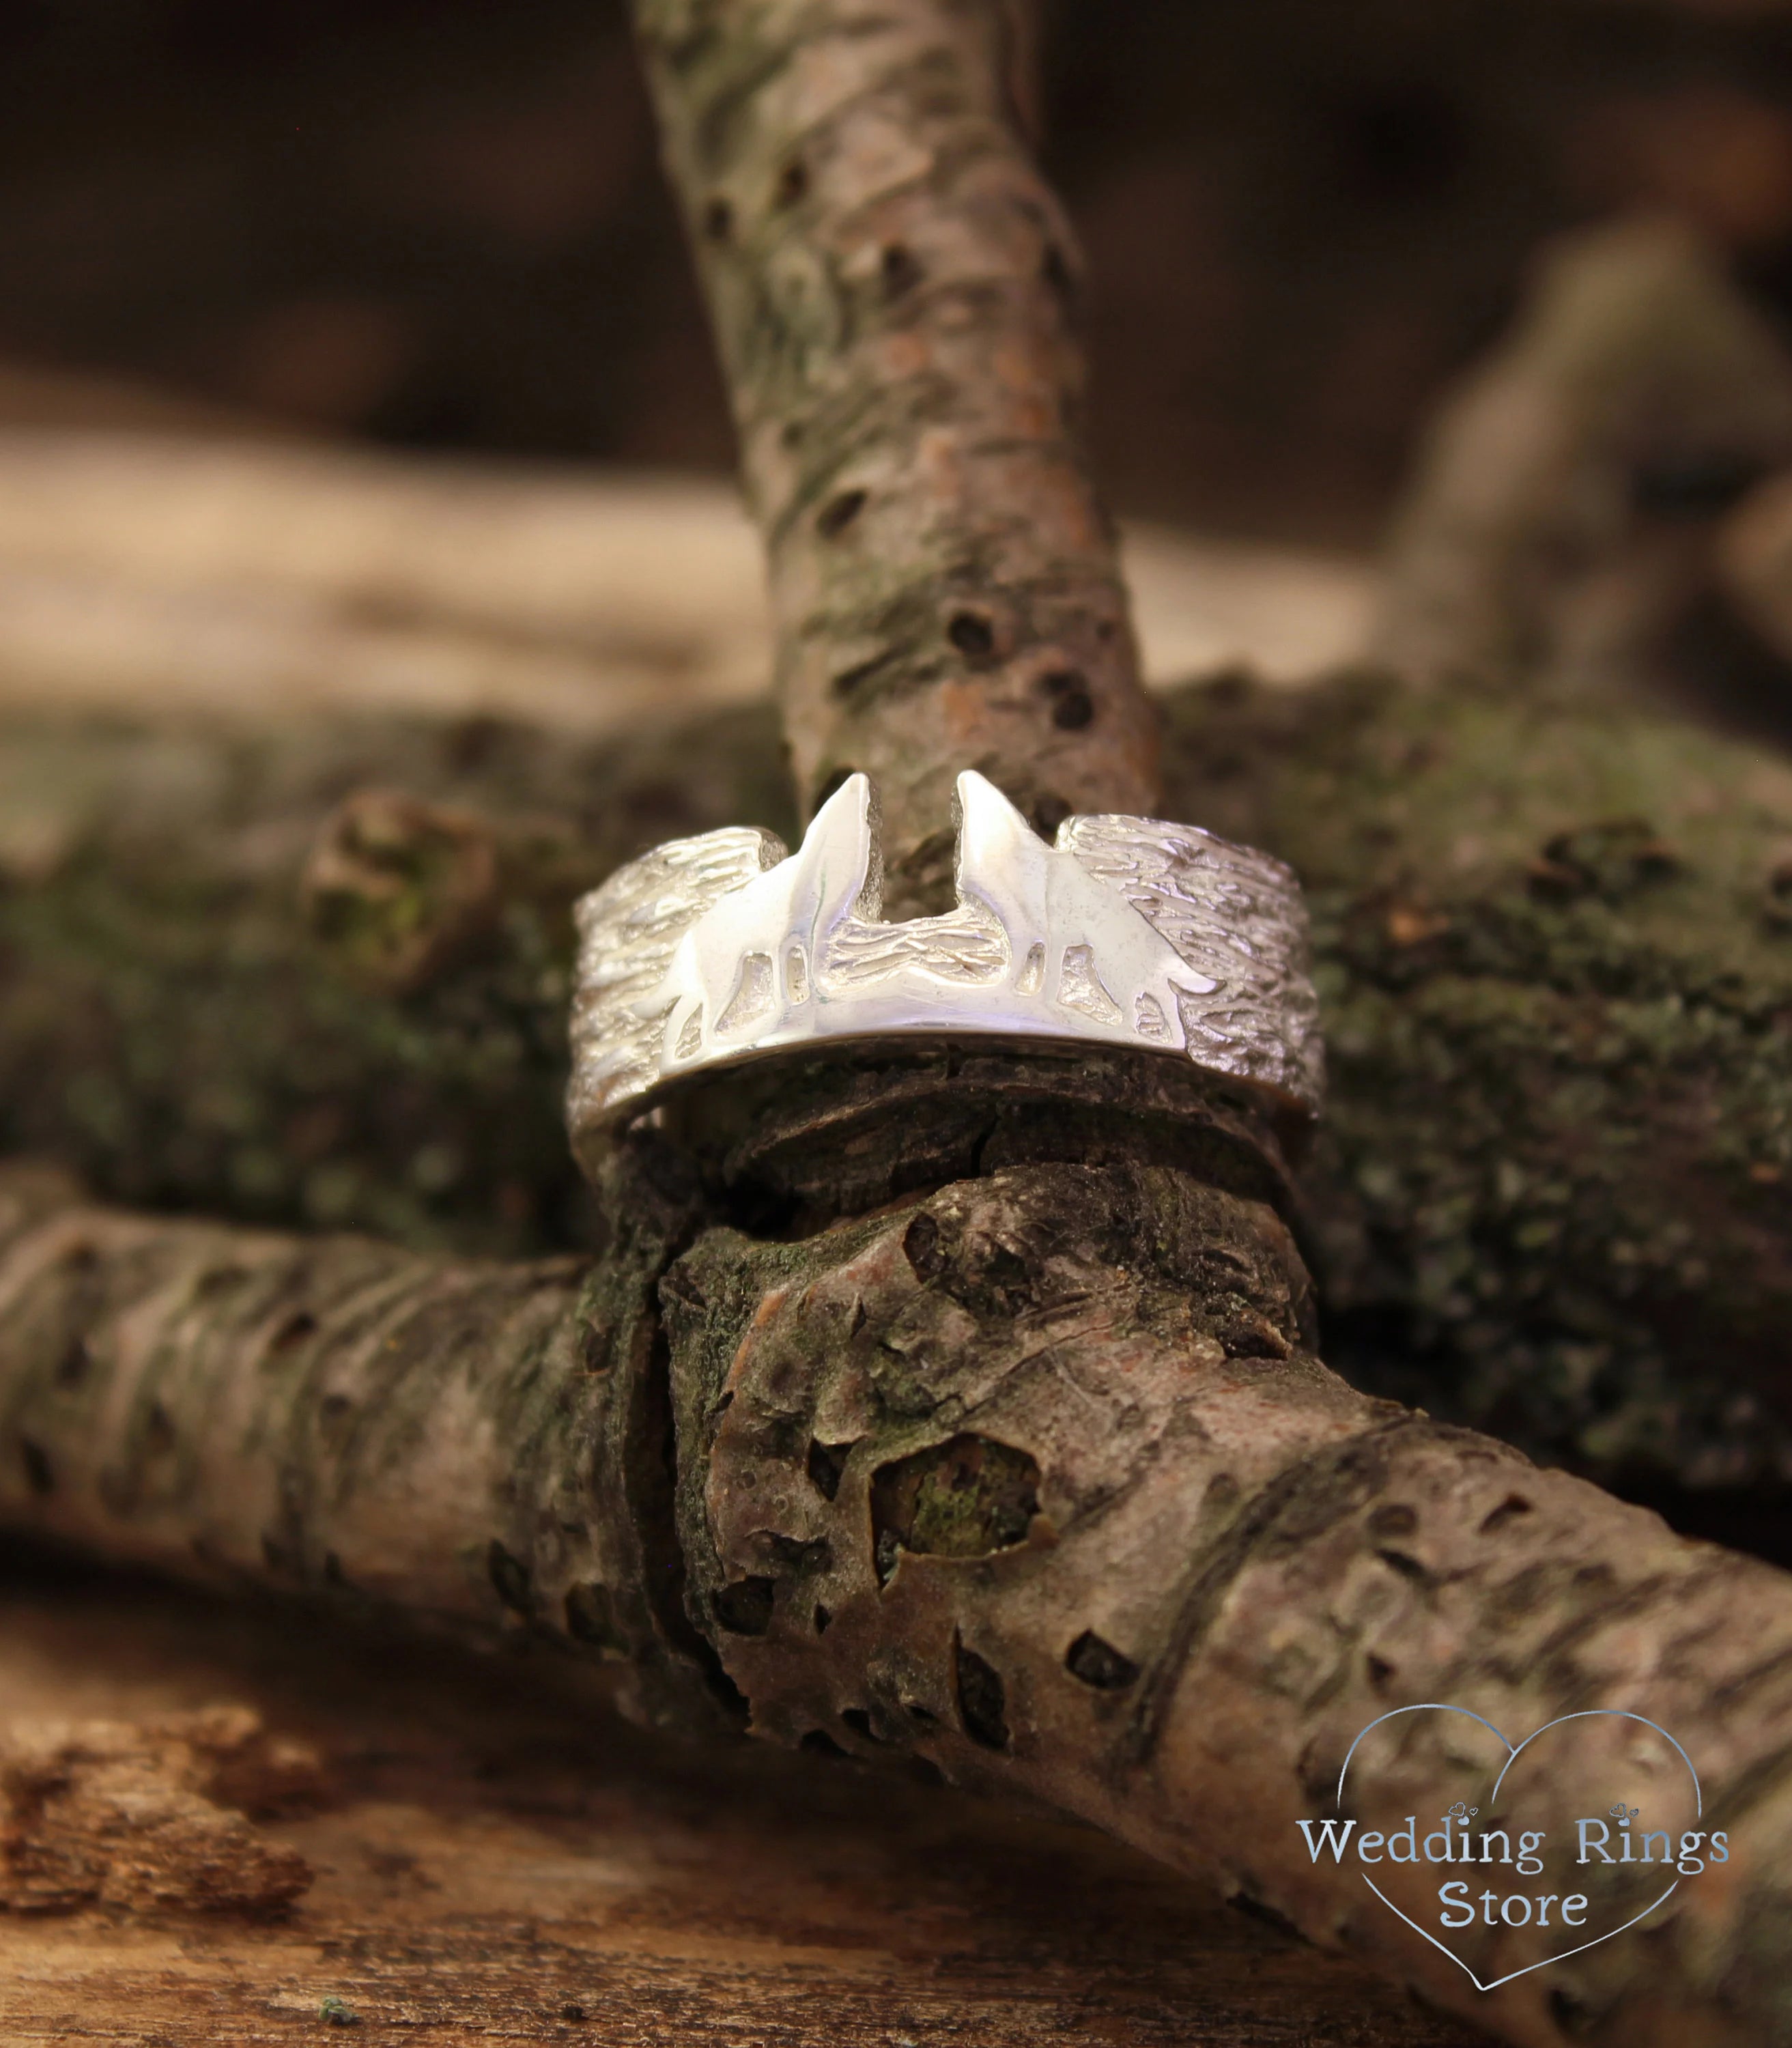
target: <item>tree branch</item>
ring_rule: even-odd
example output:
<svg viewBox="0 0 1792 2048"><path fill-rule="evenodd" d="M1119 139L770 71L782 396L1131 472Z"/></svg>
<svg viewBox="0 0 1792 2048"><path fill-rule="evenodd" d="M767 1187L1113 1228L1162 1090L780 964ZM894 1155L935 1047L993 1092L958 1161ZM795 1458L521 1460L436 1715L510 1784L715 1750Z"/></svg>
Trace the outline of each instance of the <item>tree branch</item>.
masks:
<svg viewBox="0 0 1792 2048"><path fill-rule="evenodd" d="M1154 719L1142 691L1111 527L1095 500L1077 444L1082 362L1072 331L1079 262L1070 229L1011 127L1003 6L857 0L817 8L801 0L644 0L635 8L670 171L689 223L732 396L749 498L766 542L778 636L778 682L801 806L862 769L879 790L891 913L933 902L950 879L952 778L979 767L1048 829L1073 810L1146 813L1155 808Z"/></svg>
<svg viewBox="0 0 1792 2048"><path fill-rule="evenodd" d="M1778 1992L1788 1875L1783 1763L1792 1730L1792 1589L1777 1572L1671 1536L1657 1519L1497 1445L1351 1392L1313 1359L1304 1275L1272 1207L1173 1165L1066 1162L1055 1119L1009 1119L975 1177L799 1239L754 1236L697 1200L680 1157L650 1134L622 1148L605 1190L612 1245L592 1270L452 1264L349 1240L296 1239L91 1211L15 1170L6 1175L0 1275L0 1518L188 1574L266 1579L347 1608L496 1636L523 1629L625 1665L636 1711L683 1726L726 1725L876 1763L915 1756L956 1782L1045 1798L1528 2042L1553 2042L1565 2010L1589 2039L1666 2043L1696 2012L1712 2041L1757 2042ZM1733 1860L1722 1897L1479 2000L1338 1866L1309 1861L1295 1821L1324 1812L1352 1738L1391 1705L1462 1697L1499 1725L1526 1730L1596 1701L1667 1726L1698 1759L1710 1824L1728 1829ZM1529 1790L1526 1824L1562 1830L1609 1793L1614 1754L1592 1742ZM898 1175L938 1144L916 1115L879 1122L868 1150ZM1475 1791L1472 1763L1427 1755L1403 1798ZM1464 1950L1484 1977L1535 1961L1531 1937L1501 1933ZM677 1414L676 1493L665 1456L667 1392Z"/></svg>
<svg viewBox="0 0 1792 2048"><path fill-rule="evenodd" d="M1227 684L1167 698L1166 807L1288 859L1306 879L1331 1053L1330 1107L1303 1183L1303 1236L1316 1259L1329 1356L1349 1379L1629 1485L1778 1488L1786 1462L1784 1335L1792 1324L1787 1035L1792 963L1780 867L1792 836L1792 778L1773 757L1672 721L1472 690L1414 693L1361 681L1292 694ZM774 721L763 710L582 745L525 729L370 723L234 735L13 721L0 734L15 772L0 793L0 840L22 885L0 894L0 1140L66 1162L107 1199L210 1210L267 1224L374 1228L413 1244L492 1255L588 1245L592 1212L560 1129L568 896L652 841L747 820L791 832ZM479 816L496 896L469 907L432 854L437 811ZM364 805L334 806L357 778L409 790L413 838L343 848ZM341 891L367 885L359 910L325 898L324 937L301 914L300 871L321 843ZM424 978L394 988L378 966L423 949Z"/></svg>
<svg viewBox="0 0 1792 2048"><path fill-rule="evenodd" d="M1376 657L1422 685L1474 676L1534 691L1553 688L1635 702L1645 683L1667 681L1675 642L1717 596L1719 518L1760 476L1792 460L1792 363L1772 329L1692 231L1667 220L1647 219L1599 226L1550 247L1512 329L1437 409L1393 529Z"/></svg>

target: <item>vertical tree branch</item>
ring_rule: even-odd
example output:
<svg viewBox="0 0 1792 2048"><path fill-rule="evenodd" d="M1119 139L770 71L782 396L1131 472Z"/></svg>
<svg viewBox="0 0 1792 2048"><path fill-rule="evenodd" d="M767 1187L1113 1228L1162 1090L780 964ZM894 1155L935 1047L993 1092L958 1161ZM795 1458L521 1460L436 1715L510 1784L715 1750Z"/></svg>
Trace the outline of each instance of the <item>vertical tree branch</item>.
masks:
<svg viewBox="0 0 1792 2048"><path fill-rule="evenodd" d="M800 798L808 808L854 769L871 775L882 804L890 908L899 913L936 897L950 870L952 778L966 766L983 770L1048 830L1072 811L1150 812L1156 802L1154 717L1142 690L1111 530L1091 487L1078 443L1083 364L1072 329L1080 264L1069 226L1016 138L1008 99L1003 8L931 0L642 0L636 10L672 173L692 230L733 399L749 497L766 541L778 638L778 677Z"/></svg>

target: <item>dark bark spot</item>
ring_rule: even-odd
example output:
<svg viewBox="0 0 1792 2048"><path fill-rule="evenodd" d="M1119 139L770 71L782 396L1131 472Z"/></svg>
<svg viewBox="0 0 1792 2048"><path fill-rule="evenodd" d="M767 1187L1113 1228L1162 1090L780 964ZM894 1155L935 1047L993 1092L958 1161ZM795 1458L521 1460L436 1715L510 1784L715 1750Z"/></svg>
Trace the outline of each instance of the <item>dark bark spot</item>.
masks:
<svg viewBox="0 0 1792 2048"><path fill-rule="evenodd" d="M890 665L894 656L890 650L886 650L840 673L832 678L830 686L832 693L838 698L848 698L873 676Z"/></svg>
<svg viewBox="0 0 1792 2048"><path fill-rule="evenodd" d="M874 1474L871 1491L875 1550L882 1576L886 1557L893 1571L895 1550L958 1558L983 1556L1023 1543L1038 1507L1039 1467L1031 1455L982 1436L964 1433L948 1441L882 1466Z"/></svg>
<svg viewBox="0 0 1792 2048"><path fill-rule="evenodd" d="M338 1392L325 1394L320 1405L321 1417L326 1423L339 1422L353 1406L351 1398Z"/></svg>
<svg viewBox="0 0 1792 2048"><path fill-rule="evenodd" d="M809 191L809 177L807 167L800 157L793 157L785 165L779 176L775 190L774 204L782 211L801 204Z"/></svg>
<svg viewBox="0 0 1792 2048"><path fill-rule="evenodd" d="M861 1707L843 1710L840 1717L843 1724L867 1741L881 1745L887 1744L889 1738L878 1732L874 1727L869 1711Z"/></svg>
<svg viewBox="0 0 1792 2048"><path fill-rule="evenodd" d="M825 1633L832 1619L831 1611L823 1604L816 1604L813 1614L813 1626L815 1633L819 1636Z"/></svg>
<svg viewBox="0 0 1792 2048"><path fill-rule="evenodd" d="M336 1590L348 1590L348 1582L338 1553L332 1550L325 1553L323 1566L323 1577L327 1585Z"/></svg>
<svg viewBox="0 0 1792 2048"><path fill-rule="evenodd" d="M948 1283L953 1297L976 1314L1013 1317L1035 1305L1044 1276L1031 1259L991 1235L975 1237L965 1247L956 1271Z"/></svg>
<svg viewBox="0 0 1792 2048"><path fill-rule="evenodd" d="M704 208L702 219L703 232L707 239L717 243L727 242L732 231L734 219L733 208L727 198L718 196L711 199Z"/></svg>
<svg viewBox="0 0 1792 2048"><path fill-rule="evenodd" d="M260 1546L265 1565L271 1573L286 1573L293 1569L292 1559L285 1548L270 1532L264 1531L261 1536Z"/></svg>
<svg viewBox="0 0 1792 2048"><path fill-rule="evenodd" d="M1228 1292L1208 1297L1201 1311L1230 1357L1286 1359L1292 1348L1286 1336L1252 1303L1237 1292Z"/></svg>
<svg viewBox="0 0 1792 2048"><path fill-rule="evenodd" d="M1641 818L1623 818L1594 823L1553 836L1526 869L1530 893L1546 900L1566 903L1596 895L1612 902L1620 902L1644 886L1667 879L1680 871L1683 863L1674 849L1660 839L1647 820Z"/></svg>
<svg viewBox="0 0 1792 2048"><path fill-rule="evenodd" d="M882 252L881 266L882 283L886 300L893 301L908 293L921 282L925 273L921 265L910 249L903 243L894 242L886 246Z"/></svg>
<svg viewBox="0 0 1792 2048"><path fill-rule="evenodd" d="M1075 281L1066 254L1056 241L1047 241L1041 260L1041 275L1054 293L1066 304L1074 300L1076 289Z"/></svg>
<svg viewBox="0 0 1792 2048"><path fill-rule="evenodd" d="M997 645L994 625L986 615L964 608L954 613L947 624L947 636L952 645L973 665L987 664L995 658Z"/></svg>
<svg viewBox="0 0 1792 2048"><path fill-rule="evenodd" d="M1375 1555L1398 1575L1415 1584L1428 1583L1432 1576L1427 1568L1418 1560L1405 1553L1383 1547L1376 1551Z"/></svg>
<svg viewBox="0 0 1792 2048"><path fill-rule="evenodd" d="M91 1356L84 1340L77 1336L71 1340L56 1368L55 1378L57 1386L71 1388L79 1386L84 1379L91 1362Z"/></svg>
<svg viewBox="0 0 1792 2048"><path fill-rule="evenodd" d="M718 1623L731 1633L749 1637L763 1636L770 1627L775 1599L775 1582L769 1577L750 1577L722 1586L714 1596L712 1604Z"/></svg>
<svg viewBox="0 0 1792 2048"><path fill-rule="evenodd" d="M812 1484L827 1501L832 1502L836 1497L850 1445L828 1445L817 1440L811 1440L807 1458L807 1472Z"/></svg>
<svg viewBox="0 0 1792 2048"><path fill-rule="evenodd" d="M1039 688L1051 702L1053 723L1060 729L1071 731L1084 729L1092 722L1096 709L1084 675L1072 668L1049 671L1041 677Z"/></svg>
<svg viewBox="0 0 1792 2048"><path fill-rule="evenodd" d="M50 1460L41 1446L29 1438L21 1438L19 1445L21 1462L26 1484L32 1494L39 1498L47 1497L55 1491L55 1479Z"/></svg>
<svg viewBox="0 0 1792 2048"><path fill-rule="evenodd" d="M1385 1538L1409 1534L1418 1527L1418 1517L1413 1508L1403 1504L1389 1504L1377 1508L1368 1519L1368 1528L1373 1535Z"/></svg>
<svg viewBox="0 0 1792 2048"><path fill-rule="evenodd" d="M201 1300L211 1299L235 1290L243 1283L248 1275L239 1266L224 1266L209 1269L202 1274L196 1282L194 1291L196 1297Z"/></svg>
<svg viewBox="0 0 1792 2048"><path fill-rule="evenodd" d="M1005 1753L1010 1747L1010 1734L1005 1716L1006 1702L1005 1688L999 1674L986 1659L966 1647L956 1634L953 1644L954 1684L961 1720L968 1736L983 1747Z"/></svg>
<svg viewBox="0 0 1792 2048"><path fill-rule="evenodd" d="M165 1408L159 1401L152 1402L145 1419L144 1437L145 1448L152 1456L165 1456L173 1449L176 1440L174 1425Z"/></svg>
<svg viewBox="0 0 1792 2048"><path fill-rule="evenodd" d="M492 1539L487 1552L487 1571L493 1587L504 1606L526 1617L531 1613L533 1606L530 1572L528 1567L510 1553L498 1539Z"/></svg>
<svg viewBox="0 0 1792 2048"><path fill-rule="evenodd" d="M575 2002L566 2002L559 2009L559 2016L564 2021L572 2023L584 2023L588 2016L584 2007Z"/></svg>
<svg viewBox="0 0 1792 2048"><path fill-rule="evenodd" d="M1383 1692L1394 1674L1394 1666L1387 1660L1371 1652L1366 1658L1366 1667L1371 1685L1377 1693Z"/></svg>
<svg viewBox="0 0 1792 2048"><path fill-rule="evenodd" d="M460 774L471 774L489 763L507 735L505 720L487 713L476 713L455 721L443 734L441 744L444 762L452 771Z"/></svg>
<svg viewBox="0 0 1792 2048"><path fill-rule="evenodd" d="M79 1272L91 1271L99 1263L96 1247L88 1241L77 1241L66 1250L59 1262L63 1269Z"/></svg>
<svg viewBox="0 0 1792 2048"><path fill-rule="evenodd" d="M588 1324L582 1327L578 1340L578 1356L580 1369L588 1375L599 1375L609 1371L612 1363L612 1333L607 1325Z"/></svg>
<svg viewBox="0 0 1792 2048"><path fill-rule="evenodd" d="M1531 1502L1515 1494L1511 1494L1484 1518L1480 1526L1480 1534L1491 1534L1511 1522L1533 1511Z"/></svg>
<svg viewBox="0 0 1792 2048"><path fill-rule="evenodd" d="M567 1592L563 1607L568 1633L578 1641L598 1649L625 1652L627 1646L615 1619L613 1603L608 1588L594 1581L575 1584Z"/></svg>
<svg viewBox="0 0 1792 2048"><path fill-rule="evenodd" d="M1047 836L1054 834L1059 827L1072 813L1072 805L1062 797L1053 793L1045 793L1036 798L1031 809L1032 820L1037 829Z"/></svg>
<svg viewBox="0 0 1792 2048"><path fill-rule="evenodd" d="M855 520L867 501L867 492L855 487L835 495L822 508L816 518L816 529L824 538L836 538Z"/></svg>
<svg viewBox="0 0 1792 2048"><path fill-rule="evenodd" d="M1085 1631L1072 1644L1066 1657L1066 1667L1074 1677L1095 1689L1105 1691L1122 1689L1135 1682L1140 1671L1137 1663L1092 1631Z"/></svg>
<svg viewBox="0 0 1792 2048"><path fill-rule="evenodd" d="M849 1754L835 1737L819 1728L809 1731L801 1738L797 1746L803 1751L840 1759L848 1759Z"/></svg>
<svg viewBox="0 0 1792 2048"><path fill-rule="evenodd" d="M770 1531L763 1538L774 1562L787 1574L826 1572L831 1562L831 1547L826 1538L804 1540Z"/></svg>
<svg viewBox="0 0 1792 2048"><path fill-rule="evenodd" d="M925 1283L934 1279L944 1269L947 1260L937 1245L940 1235L938 1222L932 1214L924 1210L914 1216L904 1235L904 1253L917 1278Z"/></svg>
<svg viewBox="0 0 1792 2048"><path fill-rule="evenodd" d="M317 1318L309 1312L301 1310L289 1315L274 1333L269 1344L270 1356L279 1356L290 1351L316 1332L318 1327Z"/></svg>
<svg viewBox="0 0 1792 2048"><path fill-rule="evenodd" d="M1631 475L1631 500L1636 510L1647 516L1672 521L1700 521L1716 518L1740 500L1763 475L1763 464L1759 455L1738 449L1708 449L1689 454L1660 454L1640 463Z"/></svg>

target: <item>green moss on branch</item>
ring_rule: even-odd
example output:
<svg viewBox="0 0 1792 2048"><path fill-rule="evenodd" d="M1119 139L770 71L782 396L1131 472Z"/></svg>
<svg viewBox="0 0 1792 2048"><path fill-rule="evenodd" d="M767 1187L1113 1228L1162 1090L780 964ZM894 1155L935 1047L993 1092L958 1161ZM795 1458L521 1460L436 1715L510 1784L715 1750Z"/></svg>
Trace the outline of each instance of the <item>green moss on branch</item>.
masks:
<svg viewBox="0 0 1792 2048"><path fill-rule="evenodd" d="M1600 1472L1733 1485L1779 1483L1787 1401L1777 1363L1792 1322L1792 942L1782 877L1792 845L1792 773L1776 758L1676 723L1460 692L1420 699L1366 680L1292 695L1225 684L1169 700L1167 809L1278 851L1303 873L1313 906L1334 1081L1307 1195L1332 1356L1361 1381ZM788 830L773 722L756 713L582 751L523 730L396 725L273 733L258 741L44 723L8 727L0 847L17 848L0 907L0 1124L7 1145L64 1159L111 1198L314 1227L372 1228L417 1246L523 1253L588 1243L593 1215L563 1141L564 869L536 891L520 869L487 937L406 994L382 994L342 972L300 912L299 877L336 800L363 782L497 817L559 816L589 837L592 873L668 835L748 820Z"/></svg>

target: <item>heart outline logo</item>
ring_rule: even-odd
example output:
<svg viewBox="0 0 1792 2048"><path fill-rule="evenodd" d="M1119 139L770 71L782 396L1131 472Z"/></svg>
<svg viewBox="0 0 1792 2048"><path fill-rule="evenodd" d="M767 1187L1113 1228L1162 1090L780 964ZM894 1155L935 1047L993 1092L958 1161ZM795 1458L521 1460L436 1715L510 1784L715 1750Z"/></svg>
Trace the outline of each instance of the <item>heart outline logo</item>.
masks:
<svg viewBox="0 0 1792 2048"><path fill-rule="evenodd" d="M1422 1702L1392 1709L1364 1726L1353 1741L1340 1768L1335 1798L1340 1808L1351 1761L1365 1737L1387 1722L1406 1714L1434 1711L1460 1713L1487 1729L1508 1752L1488 1797L1490 1806L1496 1800L1503 1780L1525 1749L1553 1728L1584 1718L1619 1718L1637 1722L1662 1737L1679 1755L1692 1780L1695 1798L1695 1817L1703 1818L1702 1790L1695 1767L1678 1741L1658 1724L1630 1710L1610 1709L1587 1709L1559 1716L1538 1727L1515 1747L1495 1724L1469 1709L1443 1702ZM1577 1946L1484 1984L1468 1965L1391 1901L1364 1871L1363 1883L1391 1912L1464 1972L1478 1991L1486 1992L1602 1944L1633 1927L1664 1903L1679 1887L1678 1876L1657 1899L1619 1926Z"/></svg>

